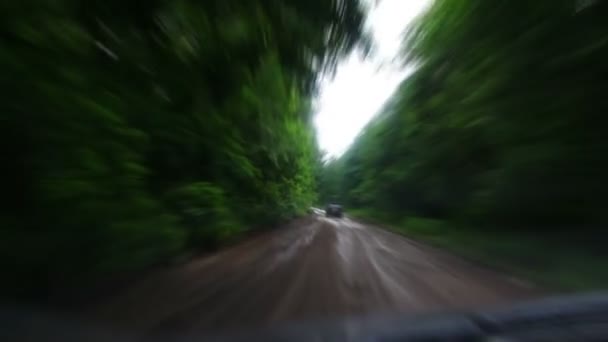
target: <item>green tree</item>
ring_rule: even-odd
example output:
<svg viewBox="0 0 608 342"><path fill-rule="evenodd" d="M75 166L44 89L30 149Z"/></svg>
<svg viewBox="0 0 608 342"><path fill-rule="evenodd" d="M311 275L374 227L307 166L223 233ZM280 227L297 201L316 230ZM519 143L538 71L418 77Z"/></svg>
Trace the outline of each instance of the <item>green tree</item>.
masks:
<svg viewBox="0 0 608 342"><path fill-rule="evenodd" d="M599 227L606 223L605 208L608 188L603 176L607 172L604 110L608 104L602 93L607 87L604 77L607 66L603 61L608 57L608 24L603 18L608 12L606 2L553 1L515 2L511 1L447 0L436 2L421 16L407 33L404 45L404 59L416 67L415 72L405 80L381 114L372 121L350 149L339 161L343 195L351 205L390 212L397 216L410 214L512 227L546 227L550 229L574 225ZM326 172L336 174L331 166Z"/></svg>
<svg viewBox="0 0 608 342"><path fill-rule="evenodd" d="M5 162L1 215L3 260L9 261L6 287L16 290L5 295L30 294L118 271L130 271L160 262L186 249L216 245L243 232L246 228L283 220L304 211L315 199L315 162L318 154L312 132L310 103L319 73L332 71L339 59L355 47L367 45L362 33L363 13L357 1L320 0L198 1L42 1L7 2L0 5L0 74L1 144Z"/></svg>

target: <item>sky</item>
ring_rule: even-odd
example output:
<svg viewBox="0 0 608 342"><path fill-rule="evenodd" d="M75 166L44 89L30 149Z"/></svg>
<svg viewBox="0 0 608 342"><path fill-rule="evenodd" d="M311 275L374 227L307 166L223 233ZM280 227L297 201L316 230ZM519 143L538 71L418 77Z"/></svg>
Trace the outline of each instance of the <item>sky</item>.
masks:
<svg viewBox="0 0 608 342"><path fill-rule="evenodd" d="M315 125L320 148L327 153L327 158L338 157L346 151L357 135L391 96L399 84L407 75L409 71L395 60L401 47L402 34L408 24L430 4L430 0L380 0L376 6L370 6L366 24L372 35L375 44L373 54L365 59L356 52L351 53L338 67L334 78L322 80L316 104ZM366 3L371 3L375 0L362 0Z"/></svg>

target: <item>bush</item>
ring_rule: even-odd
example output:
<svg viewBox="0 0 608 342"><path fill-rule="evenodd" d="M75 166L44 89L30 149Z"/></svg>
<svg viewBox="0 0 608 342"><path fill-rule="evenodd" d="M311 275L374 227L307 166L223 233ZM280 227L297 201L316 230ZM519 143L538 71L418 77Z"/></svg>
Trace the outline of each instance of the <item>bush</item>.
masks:
<svg viewBox="0 0 608 342"><path fill-rule="evenodd" d="M167 196L168 205L173 208L188 232L188 242L191 247L195 248L215 246L219 243L225 241L243 231L243 227L238 222L238 215L228 204L223 190L219 187L207 182L197 182L182 186L170 191Z"/></svg>

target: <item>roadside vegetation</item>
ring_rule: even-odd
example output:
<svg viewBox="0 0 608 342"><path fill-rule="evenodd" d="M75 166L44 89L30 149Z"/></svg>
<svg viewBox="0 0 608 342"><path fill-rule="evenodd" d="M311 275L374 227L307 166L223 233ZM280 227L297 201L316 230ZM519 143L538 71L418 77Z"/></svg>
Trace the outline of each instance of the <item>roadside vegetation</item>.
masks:
<svg viewBox="0 0 608 342"><path fill-rule="evenodd" d="M608 88L606 77L608 70L608 3L604 1L522 1L446 0L436 2L408 31L403 46L403 59L416 69L402 84L382 111L365 129L343 156L326 164L321 182L324 186L321 198L338 198L360 216L383 222L408 235L420 238L482 262L512 270L546 286L561 289L594 289L608 286L607 214L608 200L608 141L606 137L608 99L604 94Z"/></svg>
<svg viewBox="0 0 608 342"><path fill-rule="evenodd" d="M397 214L392 215L364 209L351 209L348 214L359 219L453 253L475 263L516 276L521 280L528 281L547 291L584 291L605 289L608 283L608 274L605 270L607 263L603 242L597 241L598 234L572 236L572 232L567 230L557 230L550 235L540 234L533 229L521 230L510 230L495 226L475 226L467 225L450 220Z"/></svg>
<svg viewBox="0 0 608 342"><path fill-rule="evenodd" d="M1 143L3 162L0 251L5 262L2 297L33 296L45 299L52 289L117 273L141 269L168 260L185 251L212 248L252 228L266 226L304 212L316 198L315 185L320 160L311 123L311 102L319 73L331 71L338 59L356 46L365 45L362 33L363 13L357 1L300 0L132 1L62 1L4 1L0 6L0 31L2 35L0 62Z"/></svg>

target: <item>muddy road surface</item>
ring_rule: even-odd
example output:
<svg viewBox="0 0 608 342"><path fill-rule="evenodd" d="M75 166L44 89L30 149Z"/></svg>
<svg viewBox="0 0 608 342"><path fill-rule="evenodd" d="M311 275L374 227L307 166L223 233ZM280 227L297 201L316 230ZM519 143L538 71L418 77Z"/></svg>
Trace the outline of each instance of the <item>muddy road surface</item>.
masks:
<svg viewBox="0 0 608 342"><path fill-rule="evenodd" d="M118 294L89 310L87 314L97 321L145 334L169 332L192 333L274 326L289 322L351 317L364 315L402 313L425 313L457 310L482 309L534 296L536 290L510 277L473 265L458 258L384 230L363 224L348 218L339 219L313 215L292 222L284 228L260 235L213 255L199 258L181 266L152 274Z"/></svg>

